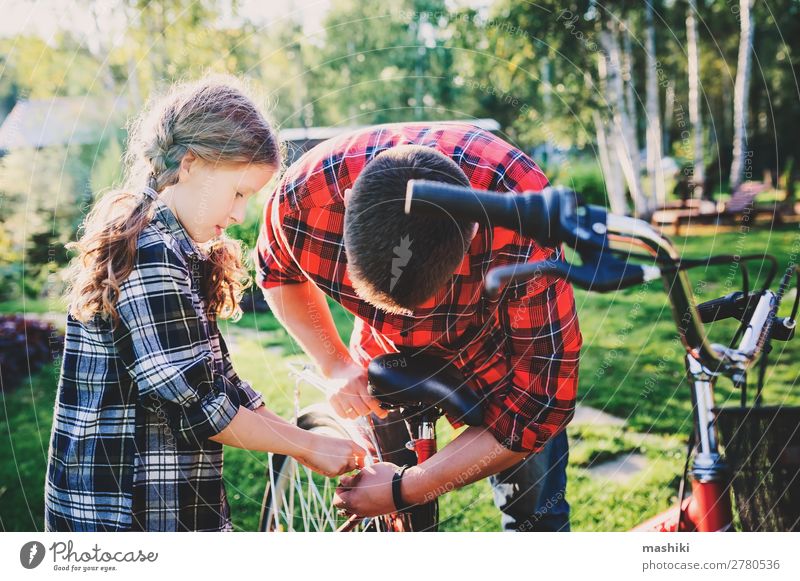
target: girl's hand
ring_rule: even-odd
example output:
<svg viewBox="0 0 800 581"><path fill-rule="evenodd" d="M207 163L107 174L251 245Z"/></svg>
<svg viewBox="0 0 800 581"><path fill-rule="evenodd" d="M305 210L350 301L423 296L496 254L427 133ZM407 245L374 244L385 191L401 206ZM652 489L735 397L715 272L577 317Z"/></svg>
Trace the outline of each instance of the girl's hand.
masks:
<svg viewBox="0 0 800 581"><path fill-rule="evenodd" d="M299 462L314 471L329 477L335 477L359 468L363 468L366 451L353 441L341 438L320 435L316 435L312 441L308 451L296 457Z"/></svg>

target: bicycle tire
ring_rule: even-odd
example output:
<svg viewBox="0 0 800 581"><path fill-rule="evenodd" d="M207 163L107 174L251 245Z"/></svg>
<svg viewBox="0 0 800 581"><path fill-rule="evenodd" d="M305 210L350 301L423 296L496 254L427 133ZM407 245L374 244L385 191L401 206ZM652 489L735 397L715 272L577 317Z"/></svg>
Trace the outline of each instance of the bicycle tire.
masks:
<svg viewBox="0 0 800 581"><path fill-rule="evenodd" d="M258 530L262 532L283 531L334 531L345 522L346 518L338 515L335 509L329 505L335 486L336 478L328 478L312 472L289 456L273 454L267 467L266 484ZM414 508L410 512L362 520L352 531L436 531L438 523L438 501ZM347 430L336 417L318 406L310 406L299 413L297 424L302 429L340 437L350 437ZM389 449L397 450L398 440L403 434L384 425L380 429L379 446L390 445ZM317 499L315 505L323 514L312 514L312 500L297 497L298 490L304 490ZM302 514L297 515L295 509L298 505ZM409 454L403 457L408 460Z"/></svg>

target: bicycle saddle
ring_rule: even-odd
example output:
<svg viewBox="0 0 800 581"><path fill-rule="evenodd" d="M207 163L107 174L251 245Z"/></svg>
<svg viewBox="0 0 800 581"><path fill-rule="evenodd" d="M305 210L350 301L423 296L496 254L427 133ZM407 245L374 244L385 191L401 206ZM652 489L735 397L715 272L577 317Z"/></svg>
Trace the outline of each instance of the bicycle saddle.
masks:
<svg viewBox="0 0 800 581"><path fill-rule="evenodd" d="M368 365L369 390L371 395L380 401L383 406L389 408L422 404L427 408L439 408L451 418L471 426L481 425L483 421L483 411L479 394L470 388L462 374L454 365L434 357L417 354L392 353L377 356Z"/></svg>

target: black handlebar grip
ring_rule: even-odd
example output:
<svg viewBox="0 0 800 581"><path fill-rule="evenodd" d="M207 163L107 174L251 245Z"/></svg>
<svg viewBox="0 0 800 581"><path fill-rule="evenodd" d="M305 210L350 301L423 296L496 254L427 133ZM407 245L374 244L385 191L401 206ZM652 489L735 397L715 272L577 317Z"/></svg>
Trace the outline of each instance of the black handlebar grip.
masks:
<svg viewBox="0 0 800 581"><path fill-rule="evenodd" d="M610 258L606 258L594 264L577 266L560 260L549 260L497 267L490 269L485 278L484 287L490 298L497 298L505 285L513 281L529 280L538 276L549 275L564 279L582 289L603 293L628 288L642 283L645 279L645 269L641 266Z"/></svg>
<svg viewBox="0 0 800 581"><path fill-rule="evenodd" d="M560 192L548 188L540 192L513 193L501 194L433 181L423 180L408 180L405 203L405 212L454 217L456 219L503 227L516 231L537 241L541 246L550 247L556 246L562 242L559 235L559 222Z"/></svg>
<svg viewBox="0 0 800 581"><path fill-rule="evenodd" d="M559 270L555 261L542 261L533 263L523 263L491 268L487 274L484 281L484 287L487 293L490 298L495 298L500 295L501 290L510 282L516 280L528 280L544 274L554 274Z"/></svg>
<svg viewBox="0 0 800 581"><path fill-rule="evenodd" d="M733 317L739 316L745 306L744 293L740 291L736 291L725 296L707 301L697 305L697 311L703 323L708 323Z"/></svg>

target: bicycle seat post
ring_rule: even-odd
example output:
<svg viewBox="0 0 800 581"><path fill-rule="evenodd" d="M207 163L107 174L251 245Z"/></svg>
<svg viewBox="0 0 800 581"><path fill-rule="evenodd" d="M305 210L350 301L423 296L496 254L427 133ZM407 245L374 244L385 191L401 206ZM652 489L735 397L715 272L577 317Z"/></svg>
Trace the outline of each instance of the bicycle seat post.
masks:
<svg viewBox="0 0 800 581"><path fill-rule="evenodd" d="M415 452L418 464L422 463L436 453L436 441L435 424L438 418L441 414L434 408L428 407L421 405L413 405L402 408L402 417L408 423L410 434L412 439L405 446Z"/></svg>

